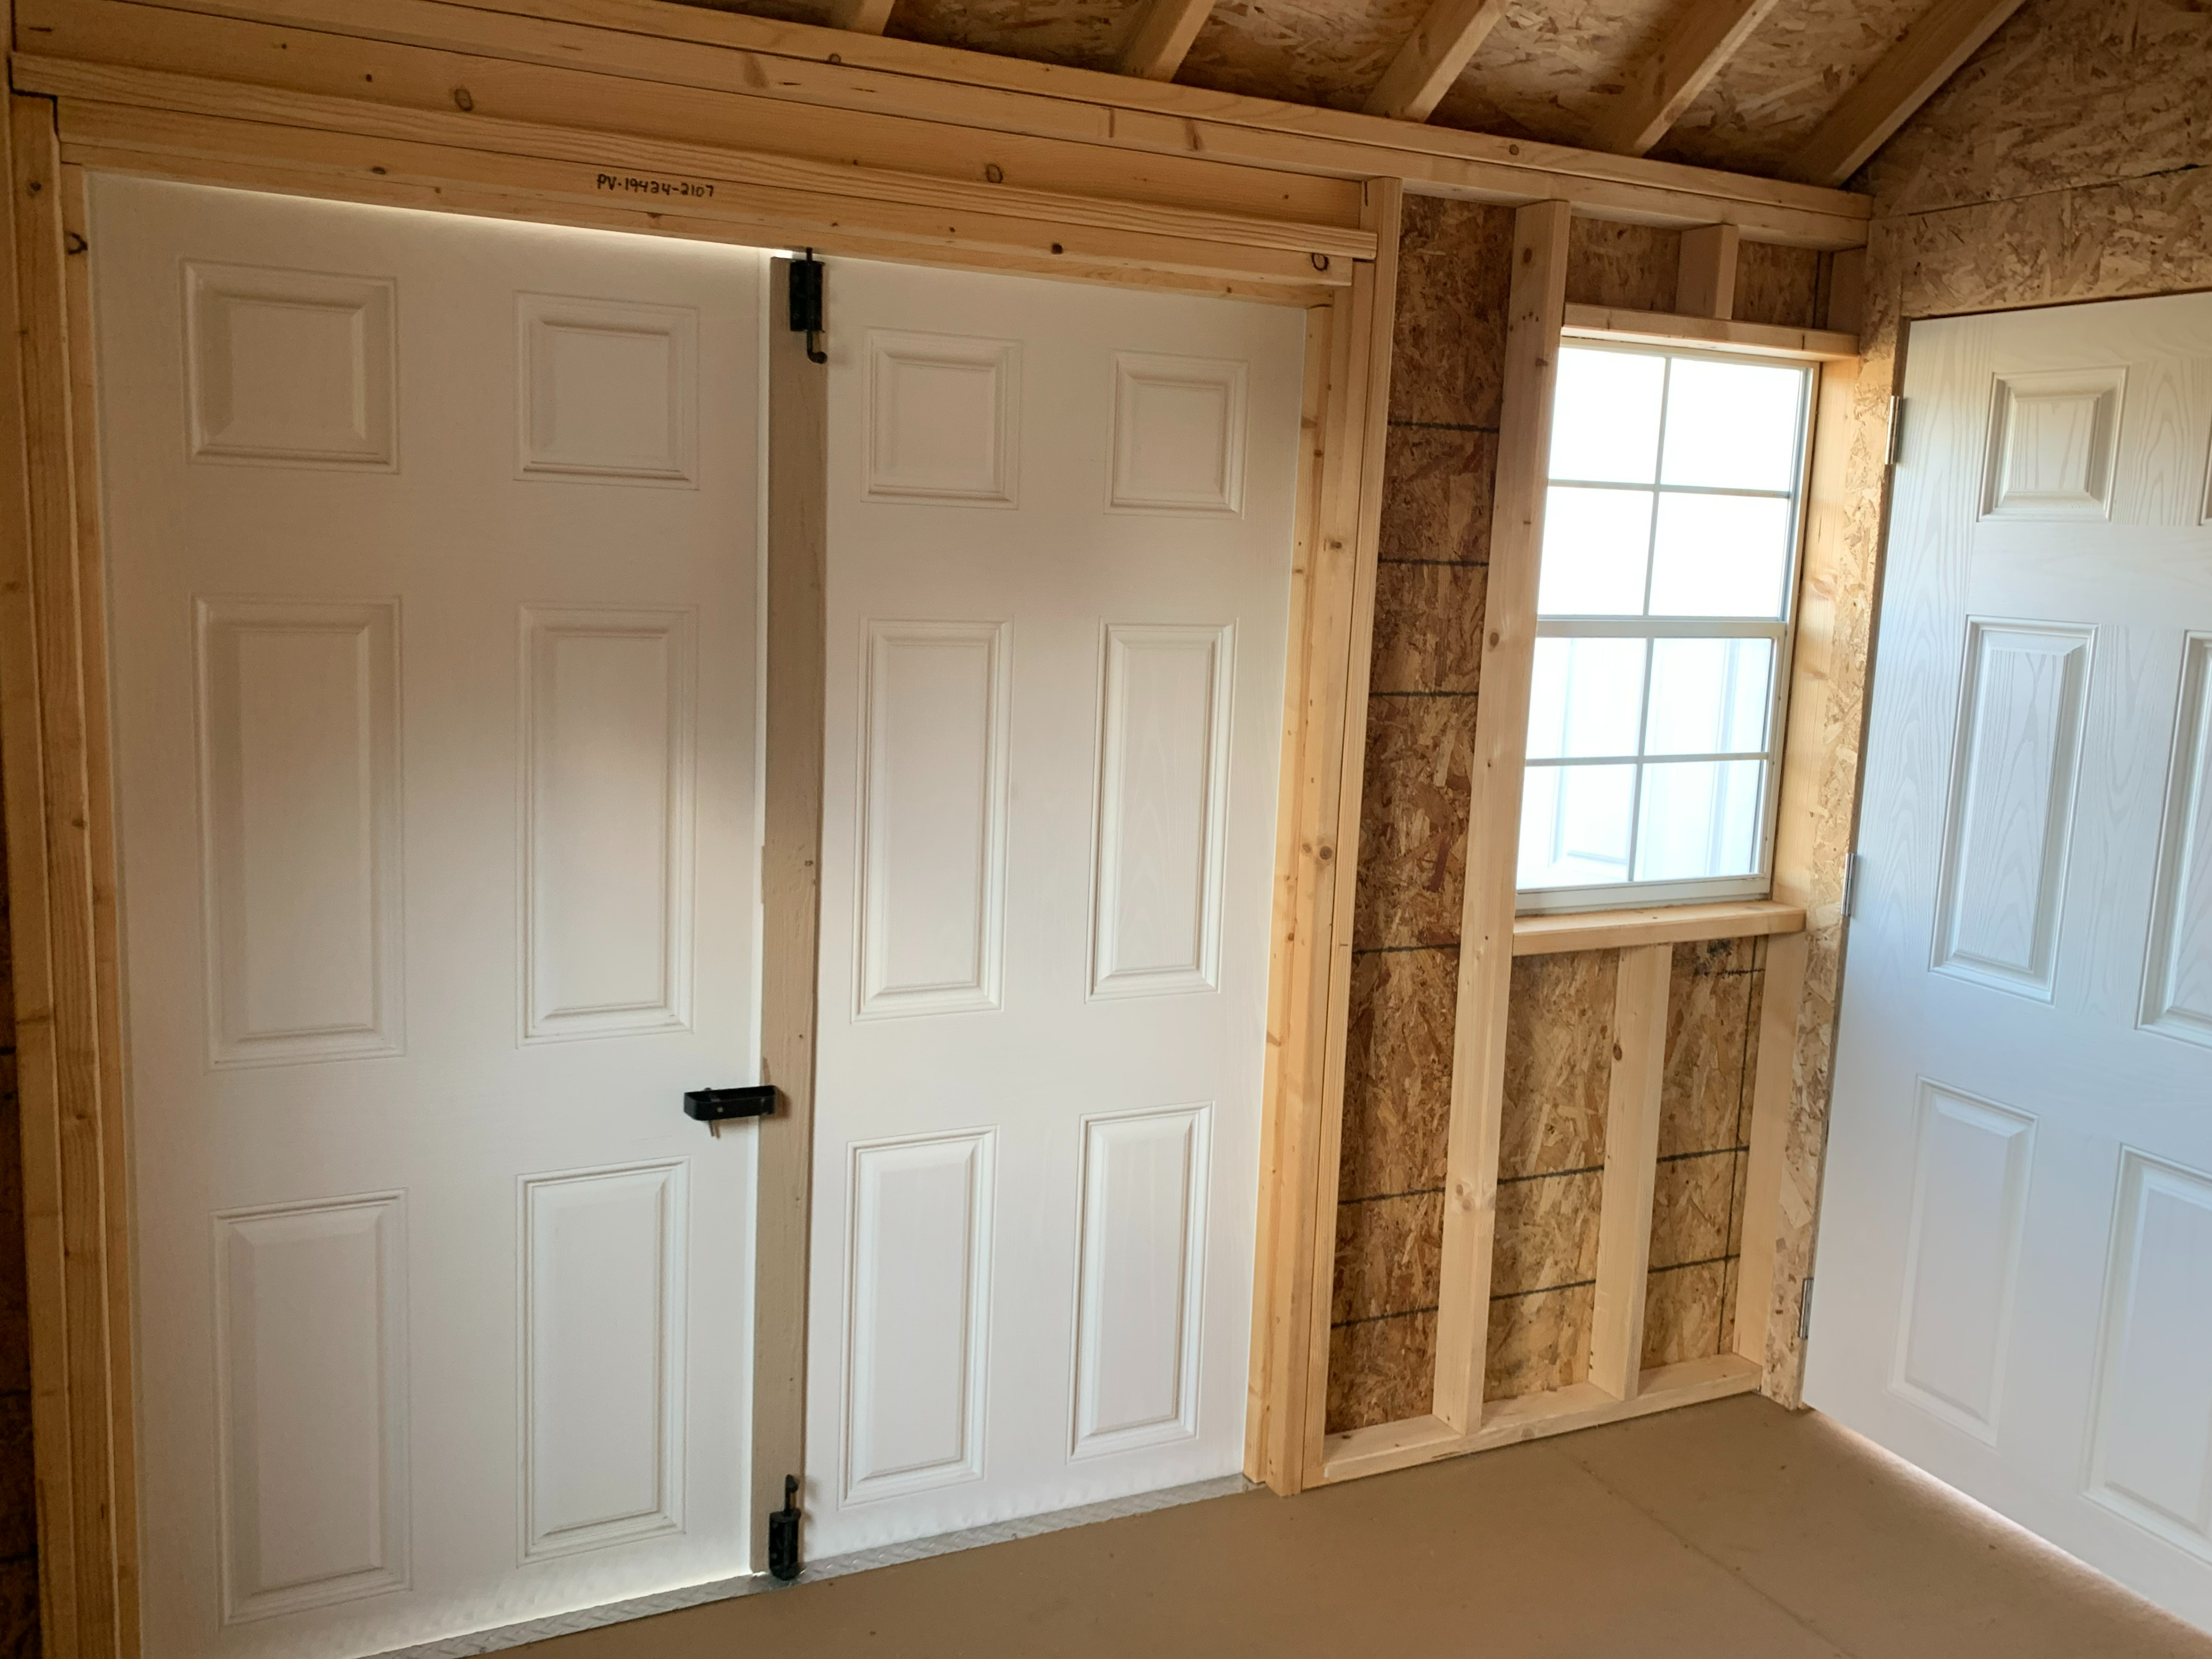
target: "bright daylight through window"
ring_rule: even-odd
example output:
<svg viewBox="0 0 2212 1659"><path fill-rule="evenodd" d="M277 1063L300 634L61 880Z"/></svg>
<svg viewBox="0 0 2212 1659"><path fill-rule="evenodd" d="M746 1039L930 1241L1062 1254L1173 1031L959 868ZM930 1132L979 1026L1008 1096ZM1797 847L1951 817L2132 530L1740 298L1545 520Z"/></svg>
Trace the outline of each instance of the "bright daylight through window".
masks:
<svg viewBox="0 0 2212 1659"><path fill-rule="evenodd" d="M1521 908L1553 910L1765 895L1767 886L1812 380L1808 367L1765 361L1577 343L1560 353L1539 589L1539 616L1518 860Z"/></svg>

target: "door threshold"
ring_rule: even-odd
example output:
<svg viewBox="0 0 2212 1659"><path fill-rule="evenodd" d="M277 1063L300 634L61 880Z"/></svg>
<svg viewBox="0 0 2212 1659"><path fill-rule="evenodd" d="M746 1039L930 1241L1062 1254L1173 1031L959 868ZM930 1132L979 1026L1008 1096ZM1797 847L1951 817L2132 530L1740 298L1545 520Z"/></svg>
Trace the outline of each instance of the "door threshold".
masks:
<svg viewBox="0 0 2212 1659"><path fill-rule="evenodd" d="M1240 1473L858 1551L807 1563L794 1586L884 1567L1243 1492L1257 1488ZM469 1659L542 1640L707 1604L792 1587L761 1573L714 1580L380 1652L370 1659Z"/></svg>

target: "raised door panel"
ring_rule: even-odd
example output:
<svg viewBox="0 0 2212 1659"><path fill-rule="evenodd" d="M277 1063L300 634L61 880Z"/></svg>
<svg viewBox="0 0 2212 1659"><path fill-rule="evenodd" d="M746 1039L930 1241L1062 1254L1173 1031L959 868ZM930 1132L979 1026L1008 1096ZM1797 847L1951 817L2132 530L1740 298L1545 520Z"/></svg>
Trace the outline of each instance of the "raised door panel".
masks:
<svg viewBox="0 0 2212 1659"><path fill-rule="evenodd" d="M1976 619L1968 624L1966 664L1938 901L1936 965L1940 970L2048 1000L2051 994L2094 630L2060 624L2015 623Z"/></svg>
<svg viewBox="0 0 2212 1659"><path fill-rule="evenodd" d="M2195 1555L2212 1561L2212 1322L2205 1314L2204 1291L2212 1281L2212 1178L2130 1150L2123 1154L2118 1206L2107 1278L2104 1334L2099 1369L2097 1413L2088 1491L2094 1499Z"/></svg>
<svg viewBox="0 0 2212 1659"><path fill-rule="evenodd" d="M390 471L397 468L395 283L386 279L187 261L185 264L189 453L195 461Z"/></svg>
<svg viewBox="0 0 2212 1659"><path fill-rule="evenodd" d="M910 1493L976 1478L982 1473L984 1374L989 1344L988 1297L995 1134L981 1131L854 1146L850 1153L844 1498L848 1504Z"/></svg>
<svg viewBox="0 0 2212 1659"><path fill-rule="evenodd" d="M522 1182L524 1556L556 1555L681 1528L687 1164L678 1162L526 1178Z"/></svg>
<svg viewBox="0 0 2212 1659"><path fill-rule="evenodd" d="M1021 346L1015 341L872 329L867 335L868 363L866 496L878 501L1010 507L1016 504L1021 368Z"/></svg>
<svg viewBox="0 0 2212 1659"><path fill-rule="evenodd" d="M215 1218L222 1601L224 1623L249 1620L402 1589L409 1583L404 1207L399 1194L222 1212Z"/></svg>
<svg viewBox="0 0 2212 1659"><path fill-rule="evenodd" d="M398 622L397 605L204 599L197 610L198 732L210 1058L218 1067L398 1054L403 1042L398 678Z"/></svg>
<svg viewBox="0 0 2212 1659"><path fill-rule="evenodd" d="M1242 362L1119 351L1115 357L1114 416L1109 506L1115 511L1235 515L1243 512L1248 366Z"/></svg>
<svg viewBox="0 0 2212 1659"><path fill-rule="evenodd" d="M516 296L520 477L684 486L696 483L697 313L689 308L526 295Z"/></svg>
<svg viewBox="0 0 2212 1659"><path fill-rule="evenodd" d="M2170 771L2146 975L2142 1023L2150 1029L2191 1042L2212 1046L2212 635L2191 635L2186 645L2172 763Z"/></svg>
<svg viewBox="0 0 2212 1659"><path fill-rule="evenodd" d="M1089 1119L1084 1127L1073 1455L1095 1455L1192 1437L1197 1431L1197 1378L1212 1110L1205 1105Z"/></svg>
<svg viewBox="0 0 2212 1659"><path fill-rule="evenodd" d="M2121 409L2127 373L2124 365L2085 369L2027 372L2000 375L1994 383L1989 466L1984 490L1983 514L1994 519L2101 520L2111 515Z"/></svg>
<svg viewBox="0 0 2212 1659"><path fill-rule="evenodd" d="M1221 874L1225 856L1231 633L1230 628L1110 624L1106 628L1097 836L1093 887L1092 993L1109 996L1211 989L1218 982Z"/></svg>
<svg viewBox="0 0 2212 1659"><path fill-rule="evenodd" d="M695 619L690 612L532 609L522 612L526 1036L535 1041L681 1030L691 1021L693 862Z"/></svg>
<svg viewBox="0 0 2212 1659"><path fill-rule="evenodd" d="M871 1017L995 1008L1000 1003L1003 933L1010 623L877 621L868 625L863 720L858 1012Z"/></svg>
<svg viewBox="0 0 2212 1659"><path fill-rule="evenodd" d="M2033 1153L2034 1121L2024 1115L1935 1085L1922 1085L1903 1307L1893 1386L1937 1415L1984 1440L1994 1441Z"/></svg>

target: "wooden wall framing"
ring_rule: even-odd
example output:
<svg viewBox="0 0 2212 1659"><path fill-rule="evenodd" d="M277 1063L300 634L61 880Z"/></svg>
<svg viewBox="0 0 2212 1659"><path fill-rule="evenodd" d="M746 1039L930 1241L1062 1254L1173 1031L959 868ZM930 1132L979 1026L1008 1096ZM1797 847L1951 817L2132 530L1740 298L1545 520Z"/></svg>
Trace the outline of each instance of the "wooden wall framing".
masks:
<svg viewBox="0 0 2212 1659"><path fill-rule="evenodd" d="M1511 1419L1478 1423L1480 1357L1461 1332L1450 1420L1420 1449L1323 1443L1331 1229L1343 1077L1359 775L1401 195L1406 190L1521 205L1532 261L1523 376L1539 376L1565 321L1553 254L1571 212L1669 225L1731 225L1769 240L1846 249L1865 241L1866 203L1844 192L1470 134L641 0L19 0L12 21L0 442L8 523L0 538L0 738L18 1004L45 1648L54 1659L136 1659L137 1542L120 987L82 197L85 168L375 204L1257 298L1306 309L1308 353L1274 918L1248 1471L1281 1492L1516 1433ZM769 970L763 1063L799 1108L763 1147L763 1183L792 1213L763 1229L757 1510L797 1461L805 1231L812 972ZM771 715L769 766L792 765L769 820L769 902L795 920L811 915L820 714L801 698ZM771 587L796 616L818 605L820 572L803 557L820 504L786 491L771 501ZM1527 943L1495 926L1470 995L1481 996ZM771 659L771 686L819 683L803 640ZM1483 1202L1480 1146L1455 1164L1474 1218ZM1541 383L1527 379L1513 407L1540 420ZM805 458L771 449L771 485ZM769 374L787 395L797 370L777 356Z"/></svg>

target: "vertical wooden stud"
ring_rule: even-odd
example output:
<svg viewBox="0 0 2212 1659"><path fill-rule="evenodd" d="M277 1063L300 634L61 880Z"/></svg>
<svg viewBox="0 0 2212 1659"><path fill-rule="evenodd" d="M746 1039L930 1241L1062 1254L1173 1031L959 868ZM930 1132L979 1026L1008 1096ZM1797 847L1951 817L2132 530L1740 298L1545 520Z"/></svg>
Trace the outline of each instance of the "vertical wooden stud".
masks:
<svg viewBox="0 0 2212 1659"><path fill-rule="evenodd" d="M0 539L0 748L4 753L32 1352L33 1450L39 1475L41 1631L46 1653L131 1659L122 1604L131 1544L117 1530L132 1504L119 1497L118 1419L129 1390L112 1322L117 1304L110 1273L111 1207L122 1199L110 1186L113 1100L104 1098L98 908L85 641L104 624L88 607L80 573L62 173L51 100L13 96L6 134L12 209L6 219L9 325L0 331L0 453L9 457Z"/></svg>
<svg viewBox="0 0 2212 1659"><path fill-rule="evenodd" d="M1634 1399L1641 1367L1673 949L1663 944L1626 948L1620 954L1614 1017L1615 1038L1608 1083L1607 1120L1589 1381L1618 1400Z"/></svg>
<svg viewBox="0 0 2212 1659"><path fill-rule="evenodd" d="M1686 230L1681 237L1675 310L1680 314L1726 319L1732 319L1741 239L1736 226L1717 223Z"/></svg>
<svg viewBox="0 0 2212 1659"><path fill-rule="evenodd" d="M106 563L101 534L95 359L91 312L89 206L84 168L64 165L62 173L62 215L77 568L80 581L92 873L100 1099L115 1106L101 1115L106 1221L110 1366L118 1382L112 1405L118 1646L124 1655L138 1651L137 1523L135 1450L136 1418L131 1390L120 1382L132 1375L128 1133L120 1000L119 886L116 849L105 595Z"/></svg>
<svg viewBox="0 0 2212 1659"><path fill-rule="evenodd" d="M1515 870L1535 633L1536 601L1554 386L1565 308L1570 205L1556 200L1522 207L1516 218L1478 714L1455 1018L1433 1414L1454 1431L1469 1433L1480 1421L1485 1367L1516 896Z"/></svg>
<svg viewBox="0 0 2212 1659"><path fill-rule="evenodd" d="M1774 1272L1780 1226L1784 1163L1796 1087L1797 1026L1809 948L1809 936L1801 933L1773 937L1767 942L1761 1000L1734 1328L1735 1352L1765 1367L1771 1322L1776 1317Z"/></svg>
<svg viewBox="0 0 2212 1659"><path fill-rule="evenodd" d="M781 1090L780 1111L759 1123L751 1480L753 1570L766 1570L767 1514L781 1506L787 1474L804 1475L806 1310L817 989L826 601L827 368L807 361L805 337L782 326L791 262L774 261L769 287L769 401L765 818L763 826L763 1079Z"/></svg>

